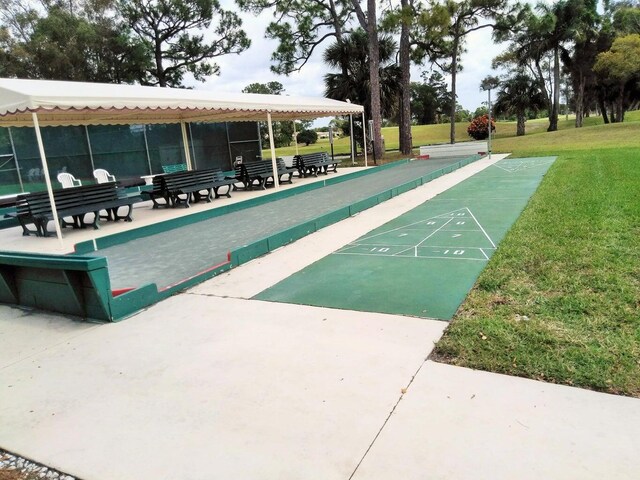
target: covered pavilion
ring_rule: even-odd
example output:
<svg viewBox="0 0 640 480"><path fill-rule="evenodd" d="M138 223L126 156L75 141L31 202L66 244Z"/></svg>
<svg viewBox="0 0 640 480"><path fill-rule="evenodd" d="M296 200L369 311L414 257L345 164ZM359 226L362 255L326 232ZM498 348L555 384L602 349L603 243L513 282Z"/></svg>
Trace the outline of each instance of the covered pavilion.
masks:
<svg viewBox="0 0 640 480"><path fill-rule="evenodd" d="M297 119L306 120L335 115L362 115L364 125L364 108L359 105L318 97L301 97L253 94L218 94L206 91L128 85L39 80L11 79L0 79L0 127L34 126L58 238L62 243L62 236L55 206L52 186L40 129L41 126L97 125L177 123L181 125L187 168L192 169L189 150L186 124L190 122L245 121L266 121L269 129L272 168L277 169L271 122Z"/></svg>

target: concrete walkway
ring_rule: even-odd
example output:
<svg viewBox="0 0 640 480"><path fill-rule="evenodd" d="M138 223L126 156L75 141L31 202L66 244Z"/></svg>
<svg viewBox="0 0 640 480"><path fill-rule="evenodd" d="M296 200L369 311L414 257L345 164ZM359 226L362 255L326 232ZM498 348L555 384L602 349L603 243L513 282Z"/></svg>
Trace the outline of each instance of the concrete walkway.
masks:
<svg viewBox="0 0 640 480"><path fill-rule="evenodd" d="M446 325L442 322L399 316L246 300L265 288L489 165L491 161L483 160L330 227L171 298L121 323L104 325L77 324L69 320L0 306L0 447L88 480L163 479L393 479L397 478L504 479L520 478L571 479L635 479L640 468L640 400L581 390L432 363L425 360Z"/></svg>

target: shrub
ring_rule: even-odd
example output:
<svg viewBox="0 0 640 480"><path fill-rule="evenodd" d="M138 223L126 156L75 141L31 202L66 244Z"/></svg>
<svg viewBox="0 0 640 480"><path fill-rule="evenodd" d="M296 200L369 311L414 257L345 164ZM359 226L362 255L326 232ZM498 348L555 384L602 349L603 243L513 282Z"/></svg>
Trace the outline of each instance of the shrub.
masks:
<svg viewBox="0 0 640 480"><path fill-rule="evenodd" d="M468 135L476 140L483 140L488 138L488 115L482 115L473 119L467 129ZM491 131L494 132L495 130L495 122L492 117L491 124Z"/></svg>
<svg viewBox="0 0 640 480"><path fill-rule="evenodd" d="M308 146L310 144L316 143L318 138L317 132L316 132L312 130L302 130L302 131L298 133L297 140L300 143L304 143Z"/></svg>

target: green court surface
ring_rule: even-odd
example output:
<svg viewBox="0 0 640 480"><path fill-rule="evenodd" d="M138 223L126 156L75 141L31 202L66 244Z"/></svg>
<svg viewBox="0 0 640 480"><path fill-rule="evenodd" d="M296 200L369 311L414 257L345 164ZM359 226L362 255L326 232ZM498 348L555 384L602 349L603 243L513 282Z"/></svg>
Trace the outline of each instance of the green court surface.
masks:
<svg viewBox="0 0 640 480"><path fill-rule="evenodd" d="M556 157L533 158L502 160L445 192L382 226L257 295L255 299L363 311L398 314L450 320L509 228L518 217Z"/></svg>

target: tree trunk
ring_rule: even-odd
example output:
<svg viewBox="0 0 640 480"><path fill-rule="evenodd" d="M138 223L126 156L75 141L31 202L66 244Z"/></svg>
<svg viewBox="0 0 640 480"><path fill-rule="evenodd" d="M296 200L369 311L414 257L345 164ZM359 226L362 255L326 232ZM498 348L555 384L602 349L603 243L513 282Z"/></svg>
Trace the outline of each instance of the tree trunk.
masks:
<svg viewBox="0 0 640 480"><path fill-rule="evenodd" d="M401 78L401 92L399 145L400 153L404 155L411 155L412 151L411 116L411 108L410 101L411 89L410 84L411 80L410 71L410 51L409 26L404 20L401 26L400 45L399 58L400 56ZM409 8L409 0L401 0L401 4L403 11Z"/></svg>
<svg viewBox="0 0 640 480"><path fill-rule="evenodd" d="M558 112L560 97L560 69L559 48L555 47L554 50L553 90L553 103L549 118L550 123L547 131L557 131L558 127Z"/></svg>
<svg viewBox="0 0 640 480"><path fill-rule="evenodd" d="M371 112L373 123L373 135L374 163L383 156L381 133L381 99L379 69L379 43L377 29L376 0L368 0L367 27L369 42L370 74L371 96Z"/></svg>
<svg viewBox="0 0 640 480"><path fill-rule="evenodd" d="M334 0L329 0L329 7L333 25L335 32L336 42L341 45L343 44L343 31L341 22L339 18ZM342 73L344 78L348 78L349 74L348 65L348 61L341 54L340 61L340 65Z"/></svg>
<svg viewBox="0 0 640 480"><path fill-rule="evenodd" d="M604 124L610 124L609 120L606 107L606 104L602 95L603 94L598 94L597 103L598 101L598 107L602 115Z"/></svg>
<svg viewBox="0 0 640 480"><path fill-rule="evenodd" d="M552 104L551 99L547 90L543 72L540 63L536 58L535 63L538 81L540 90L544 97L545 101L547 105L548 112L551 112Z"/></svg>
<svg viewBox="0 0 640 480"><path fill-rule="evenodd" d="M616 121L622 123L624 119L624 83L619 86L619 91L616 108L617 109L616 116Z"/></svg>
<svg viewBox="0 0 640 480"><path fill-rule="evenodd" d="M381 131L381 100L379 66L379 43L377 31L376 0L367 0L368 12L365 14L360 3L362 0L350 0L362 29L367 32L369 45L369 58L370 96L371 118L373 125L373 139L374 163L381 159L383 154ZM363 128L368 127L363 124Z"/></svg>
<svg viewBox="0 0 640 480"><path fill-rule="evenodd" d="M162 46L160 41L156 38L155 46L155 50L156 72L160 88L161 87L166 87L167 85L165 73L162 62L163 58L162 57Z"/></svg>
<svg viewBox="0 0 640 480"><path fill-rule="evenodd" d="M577 90L575 94L576 112L575 127L580 129L583 125L584 111L584 99L585 81L585 77L581 72L579 75Z"/></svg>
<svg viewBox="0 0 640 480"><path fill-rule="evenodd" d="M455 145L456 134L455 130L456 102L456 84L457 62L457 54L459 46L459 38L456 36L453 43L453 51L451 69L451 95L450 118L450 143Z"/></svg>
<svg viewBox="0 0 640 480"><path fill-rule="evenodd" d="M610 119L611 123L615 123L617 122L616 109L616 104L615 102L611 102L610 109Z"/></svg>
<svg viewBox="0 0 640 480"><path fill-rule="evenodd" d="M524 112L519 112L517 115L517 136L524 136L525 134L525 122L526 120Z"/></svg>

